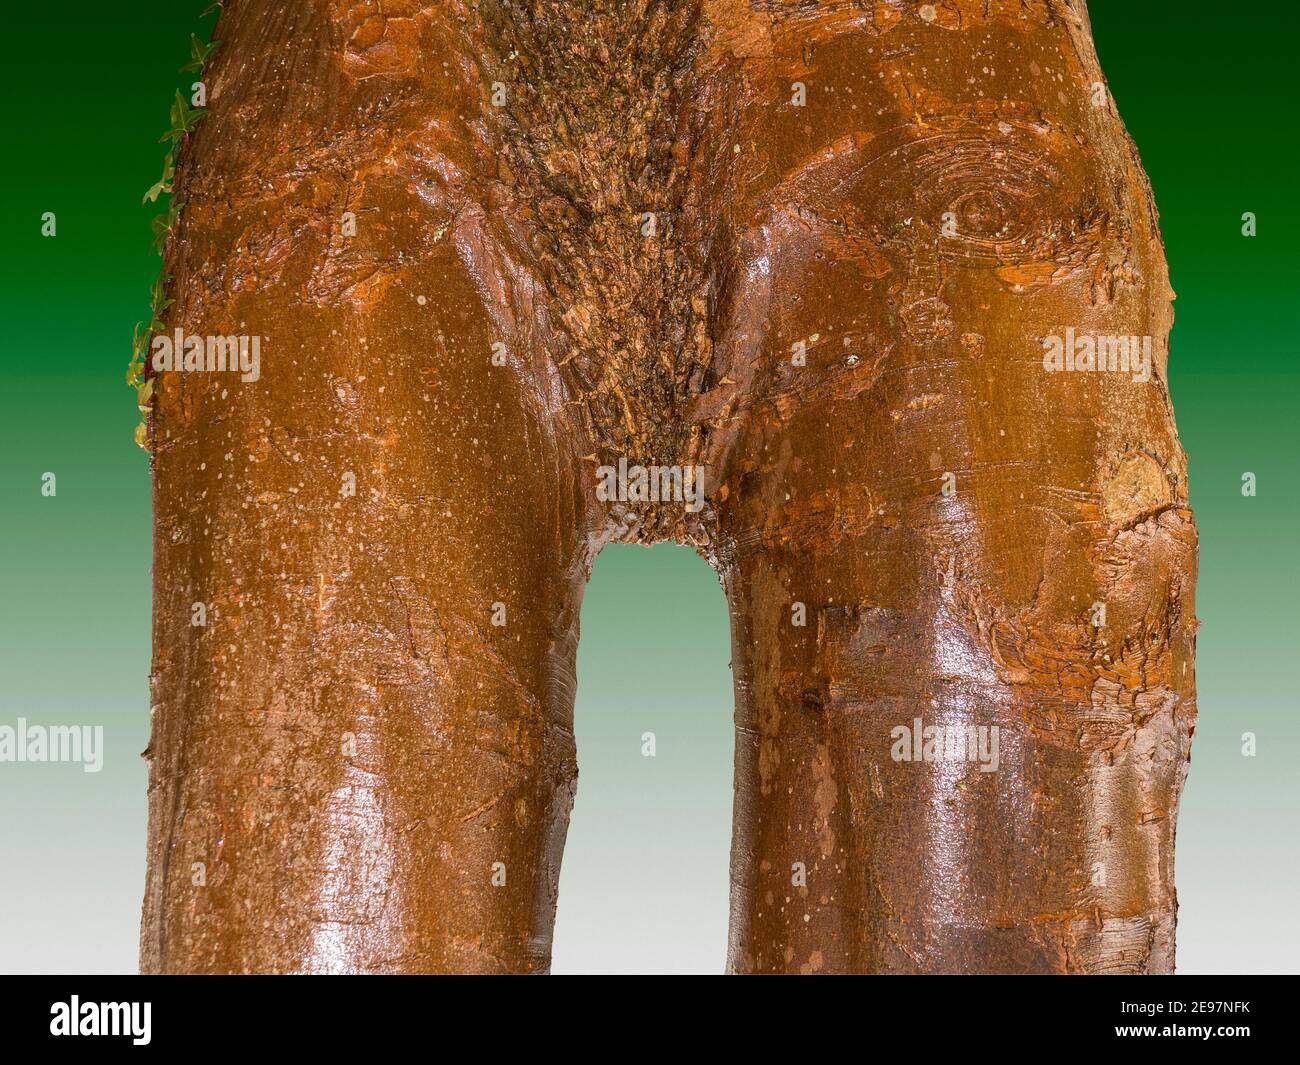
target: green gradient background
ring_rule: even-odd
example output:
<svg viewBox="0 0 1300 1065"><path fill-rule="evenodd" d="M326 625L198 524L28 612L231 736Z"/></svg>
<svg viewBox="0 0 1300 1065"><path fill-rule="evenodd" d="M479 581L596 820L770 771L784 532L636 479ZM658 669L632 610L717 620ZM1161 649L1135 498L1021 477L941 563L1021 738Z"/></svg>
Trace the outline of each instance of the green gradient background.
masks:
<svg viewBox="0 0 1300 1065"><path fill-rule="evenodd" d="M0 398L3 558L0 564L0 722L103 723L106 735L106 769L95 776L70 765L0 765L0 971L133 971L144 860L149 640L149 483L145 456L130 442L136 411L122 379L133 324L147 314L147 291L158 267L140 194L158 175L170 90L191 80L178 75L201 4L144 3L104 6L73 2L21 6L8 17L10 48L1 67L8 157L0 182L10 219L0 291L9 382ZM1297 971L1297 706L1291 674L1297 650L1295 277L1295 17L1290 3L1257 4L1202 20L1184 0L1093 0L1092 17L1102 64L1155 187L1178 301L1170 373L1203 543L1199 594L1201 719L1179 830L1180 972ZM719 971L725 950L732 749L729 633L722 594L710 570L685 548L609 548L598 561L584 608L577 723L582 779L564 865L554 958L556 971ZM39 237L41 212L57 212L58 237ZM1256 212L1261 235L1243 239L1239 216ZM1240 474L1258 474L1258 498L1240 496ZM57 498L39 495L42 472L58 474ZM657 733L658 758L640 756L640 735ZM1258 757L1240 756L1240 734L1259 736Z"/></svg>

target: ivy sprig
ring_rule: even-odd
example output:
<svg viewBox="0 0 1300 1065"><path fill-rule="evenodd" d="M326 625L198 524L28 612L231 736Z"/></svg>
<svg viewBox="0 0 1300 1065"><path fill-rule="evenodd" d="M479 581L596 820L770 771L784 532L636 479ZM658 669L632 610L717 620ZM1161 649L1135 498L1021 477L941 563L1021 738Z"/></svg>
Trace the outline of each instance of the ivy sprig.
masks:
<svg viewBox="0 0 1300 1065"><path fill-rule="evenodd" d="M169 128L158 140L169 144L160 179L145 192L142 203L155 203L164 193L171 197L165 212L152 218L153 248L165 259L166 243L180 215L183 203L175 193L176 168L182 143L207 112L207 108L190 106L178 88L171 106ZM148 418L155 385L154 378L145 379L146 359L151 338L165 329L163 314L174 301L164 294L172 276L161 270L152 287L150 321L136 323L132 345L132 356L126 372L126 383L137 391L137 402L142 418L135 431L135 442L148 450ZM206 63L219 46L219 41L202 42L196 34L191 34L190 49L191 59L180 71L201 74ZM223 6L218 0L204 12L204 16Z"/></svg>
<svg viewBox="0 0 1300 1065"><path fill-rule="evenodd" d="M150 338L166 329L162 317L164 311L175 302L164 294L167 286L171 279L171 274L160 273L151 290L151 318L149 322L137 322L134 331L132 349L132 358L126 373L127 384L138 389L144 382L143 373Z"/></svg>

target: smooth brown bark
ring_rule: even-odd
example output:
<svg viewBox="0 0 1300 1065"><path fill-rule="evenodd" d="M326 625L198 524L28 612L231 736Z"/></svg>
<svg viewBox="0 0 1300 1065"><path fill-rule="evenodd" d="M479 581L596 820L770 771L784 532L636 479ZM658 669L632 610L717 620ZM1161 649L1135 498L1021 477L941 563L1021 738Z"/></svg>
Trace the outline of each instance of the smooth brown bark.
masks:
<svg viewBox="0 0 1300 1065"><path fill-rule="evenodd" d="M578 609L592 558L610 540L691 542L720 570L732 610L738 734L730 969L739 972L1166 972L1173 968L1175 815L1194 725L1195 537L1165 375L1172 295L1146 177L1102 84L1083 5L1062 0L789 3L769 0L302 3L241 0L222 13L209 80L211 111L183 153L178 189L187 204L168 252L174 329L261 338L261 377L164 370L154 386L155 611L148 876L141 961L147 971L545 971L562 846L576 780L572 712ZM618 463L703 468L704 507L601 498L596 469ZM1044 338L1152 337L1151 373L1047 370ZM998 760L898 757L897 730L998 730Z"/></svg>

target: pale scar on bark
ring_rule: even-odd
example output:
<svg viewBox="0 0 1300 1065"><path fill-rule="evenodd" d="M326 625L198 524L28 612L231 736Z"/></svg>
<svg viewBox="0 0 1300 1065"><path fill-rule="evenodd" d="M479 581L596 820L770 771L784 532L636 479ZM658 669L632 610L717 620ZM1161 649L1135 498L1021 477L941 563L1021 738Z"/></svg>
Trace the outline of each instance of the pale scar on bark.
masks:
<svg viewBox="0 0 1300 1065"><path fill-rule="evenodd" d="M261 338L256 381L182 365L146 372L155 520L148 869L141 938L143 970L198 972L547 972L564 839L578 780L572 713L581 593L598 550L610 541L689 543L717 569L729 603L737 706L730 972L1169 972L1174 966L1174 829L1195 723L1195 533L1167 388L1172 294L1150 188L1099 69L1084 4L1065 0L686 0L245 1L222 12L206 69L209 113L184 139L174 185L184 204L165 247L166 330Z"/></svg>

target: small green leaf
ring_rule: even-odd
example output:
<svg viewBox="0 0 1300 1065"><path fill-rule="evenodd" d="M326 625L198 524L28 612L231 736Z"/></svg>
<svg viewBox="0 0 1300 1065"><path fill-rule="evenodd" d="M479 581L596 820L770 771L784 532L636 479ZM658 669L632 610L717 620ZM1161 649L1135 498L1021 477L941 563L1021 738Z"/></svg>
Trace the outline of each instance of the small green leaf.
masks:
<svg viewBox="0 0 1300 1065"><path fill-rule="evenodd" d="M175 171L174 167L173 154L169 153L165 158L162 176L146 193L142 202L155 202L159 194L172 192L172 183Z"/></svg>
<svg viewBox="0 0 1300 1065"><path fill-rule="evenodd" d="M198 72L202 70L204 56L203 47L196 34L191 34L191 61L179 69L183 72L192 71Z"/></svg>
<svg viewBox="0 0 1300 1065"><path fill-rule="evenodd" d="M187 103L178 89L171 107L170 116L171 127L159 138L160 142L170 139L176 142L193 129L199 120L206 112L207 108L191 108Z"/></svg>
<svg viewBox="0 0 1300 1065"><path fill-rule="evenodd" d="M179 216L181 204L174 196L166 213L155 217L152 221L154 236L153 248L161 254L165 252L166 239L174 227Z"/></svg>
<svg viewBox="0 0 1300 1065"><path fill-rule="evenodd" d="M152 220L152 226L154 235L154 239L152 243L152 248L161 255L165 253L165 243L170 231L167 225L165 216L158 216Z"/></svg>
<svg viewBox="0 0 1300 1065"><path fill-rule="evenodd" d="M181 68L181 72L190 71L201 72L207 60L215 51L219 44L218 40L205 44L193 33L191 39L191 62Z"/></svg>
<svg viewBox="0 0 1300 1065"><path fill-rule="evenodd" d="M153 284L151 291L151 307L155 308L162 307L166 307L170 302L165 296L165 290L167 285L171 279L171 274L160 273Z"/></svg>

